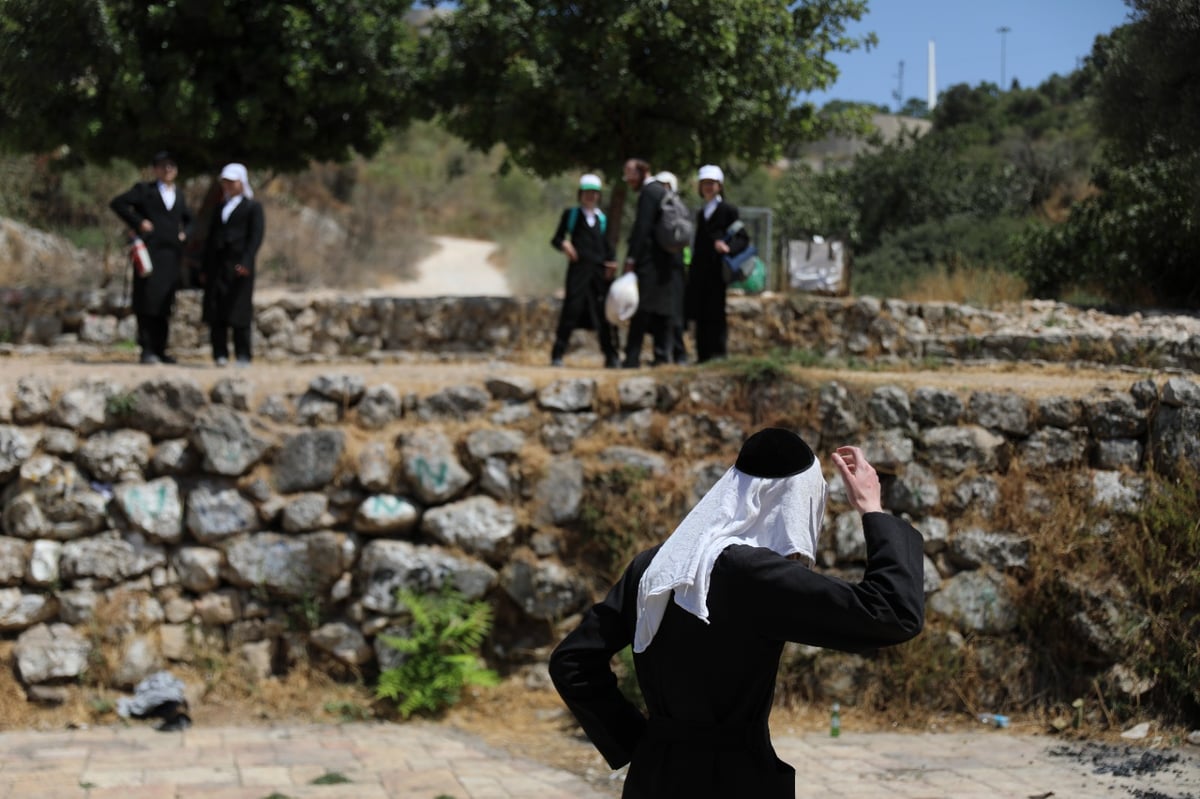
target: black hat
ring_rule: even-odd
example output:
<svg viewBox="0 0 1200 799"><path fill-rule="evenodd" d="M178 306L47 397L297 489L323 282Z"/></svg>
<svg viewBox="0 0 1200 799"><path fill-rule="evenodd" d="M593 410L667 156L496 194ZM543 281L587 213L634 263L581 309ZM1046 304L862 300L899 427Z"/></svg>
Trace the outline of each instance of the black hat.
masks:
<svg viewBox="0 0 1200 799"><path fill-rule="evenodd" d="M164 162L177 163L176 159L174 157L170 152L164 150L156 153L155 154L152 159L152 165L156 166Z"/></svg>
<svg viewBox="0 0 1200 799"><path fill-rule="evenodd" d="M815 462L815 456L810 447L797 434L782 428L766 428L749 437L742 447L734 466L748 476L763 478L780 478L793 476L806 470Z"/></svg>

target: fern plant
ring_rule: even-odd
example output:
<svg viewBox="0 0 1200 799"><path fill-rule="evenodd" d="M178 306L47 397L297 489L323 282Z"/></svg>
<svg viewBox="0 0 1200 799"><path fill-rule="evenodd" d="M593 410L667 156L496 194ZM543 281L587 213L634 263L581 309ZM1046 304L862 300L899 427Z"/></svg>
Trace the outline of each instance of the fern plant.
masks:
<svg viewBox="0 0 1200 799"><path fill-rule="evenodd" d="M464 688L471 685L490 686L500 683L498 674L483 665L478 653L492 626L492 610L486 602L468 602L460 593L445 585L439 595L422 595L403 588L397 592L398 599L411 611L413 625L409 637L381 636L383 642L405 656L402 663L381 672L375 696L397 702L400 714L406 719L417 711L435 713L458 702Z"/></svg>

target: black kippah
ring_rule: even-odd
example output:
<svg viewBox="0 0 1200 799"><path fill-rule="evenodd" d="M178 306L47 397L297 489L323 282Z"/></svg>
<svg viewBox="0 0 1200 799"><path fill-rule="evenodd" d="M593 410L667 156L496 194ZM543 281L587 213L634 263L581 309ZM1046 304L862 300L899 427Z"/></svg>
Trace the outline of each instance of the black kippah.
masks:
<svg viewBox="0 0 1200 799"><path fill-rule="evenodd" d="M782 428L765 428L748 438L742 447L734 466L746 475L763 478L779 478L792 476L807 470L816 459L810 447L797 434Z"/></svg>

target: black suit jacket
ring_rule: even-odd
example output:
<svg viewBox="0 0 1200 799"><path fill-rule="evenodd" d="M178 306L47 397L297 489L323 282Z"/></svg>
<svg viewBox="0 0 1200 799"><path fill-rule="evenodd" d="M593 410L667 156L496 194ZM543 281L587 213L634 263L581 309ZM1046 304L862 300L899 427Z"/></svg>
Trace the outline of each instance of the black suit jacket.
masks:
<svg viewBox="0 0 1200 799"><path fill-rule="evenodd" d="M923 550L921 535L904 520L885 513L862 515L869 560L862 581L853 583L819 573L764 548L737 545L727 548L714 564L708 597L708 625L670 601L656 636L644 652L634 656L637 678L651 718L646 719L620 691L610 664L611 657L632 643L636 624L638 583L658 548L639 554L604 600L594 606L551 655L550 673L556 688L600 753L614 769L630 762L623 795L627 799L694 799L698 797L755 797L759 799L792 799L795 795L795 771L774 753L767 725L783 643L790 641L840 650L860 651L903 642L918 634L924 623Z"/></svg>
<svg viewBox="0 0 1200 799"><path fill-rule="evenodd" d="M639 192L635 218L628 239L627 258L633 259L638 277L639 301L638 310L672 317L676 312L678 282L673 267L674 256L658 245L654 232L666 186L655 181L643 185Z"/></svg>
<svg viewBox="0 0 1200 799"><path fill-rule="evenodd" d="M253 317L253 291L256 269L256 259L265 231L265 220L262 204L244 196L225 222L221 220L221 208L215 209L205 247L203 263L204 281L204 321L210 324L223 324L235 327L244 327L251 324ZM238 276L234 270L238 264L249 270L248 276Z"/></svg>
<svg viewBox="0 0 1200 799"><path fill-rule="evenodd" d="M163 316L169 315L180 280L182 255L184 244L179 238L180 233L186 233L192 217L185 200L183 189L177 183L175 201L171 209L166 209L156 180L135 184L131 189L113 198L109 206L129 227L132 235L141 236L150 254L153 269L147 277L139 277L134 273L132 299L133 311L140 315ZM149 233L144 233L139 229L144 220L149 220L155 228Z"/></svg>
<svg viewBox="0 0 1200 799"><path fill-rule="evenodd" d="M710 320L724 319L726 314L726 286L723 275L723 256L714 249L715 242L723 239L729 226L739 219L738 207L723 201L716 206L708 220L704 219L702 207L697 213L692 256L685 292L685 310L687 319ZM745 249L750 243L748 235L743 228L730 242L731 252L735 254Z"/></svg>

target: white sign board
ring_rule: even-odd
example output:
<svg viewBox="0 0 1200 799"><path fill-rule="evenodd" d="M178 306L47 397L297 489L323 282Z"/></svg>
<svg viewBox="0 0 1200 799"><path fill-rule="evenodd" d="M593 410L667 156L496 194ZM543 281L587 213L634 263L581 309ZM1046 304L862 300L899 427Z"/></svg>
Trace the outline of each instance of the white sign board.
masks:
<svg viewBox="0 0 1200 799"><path fill-rule="evenodd" d="M827 241L818 235L809 240L805 239L788 241L787 253L789 286L792 290L842 294L847 292L844 244L840 241Z"/></svg>

